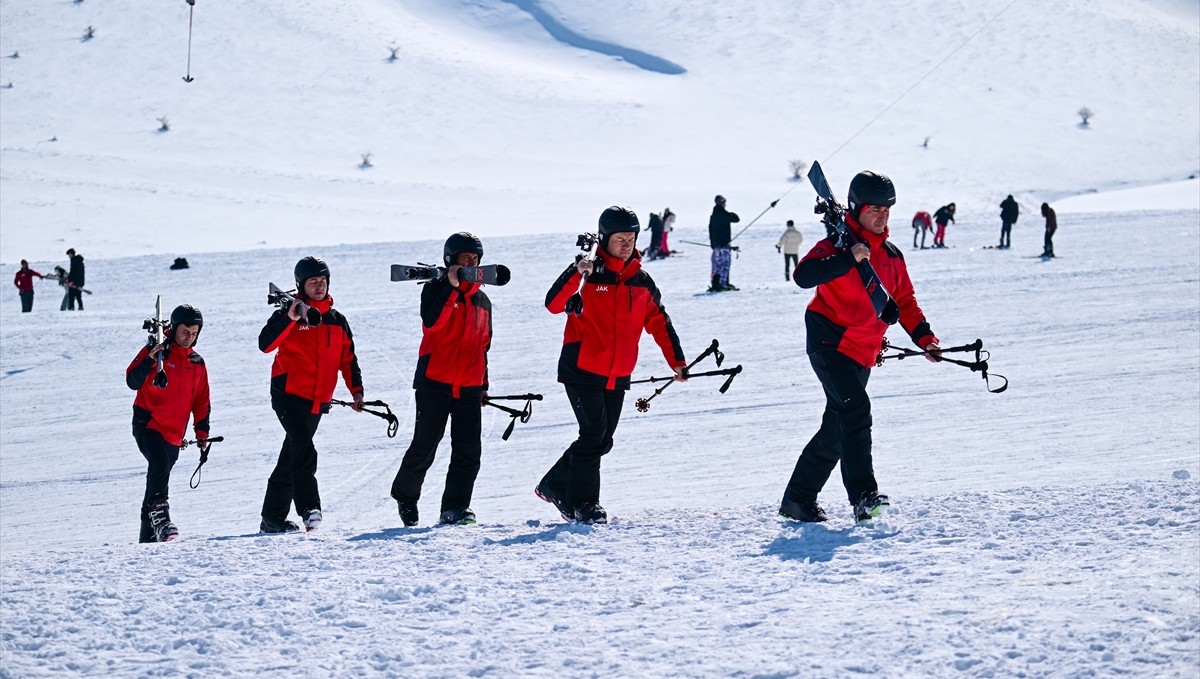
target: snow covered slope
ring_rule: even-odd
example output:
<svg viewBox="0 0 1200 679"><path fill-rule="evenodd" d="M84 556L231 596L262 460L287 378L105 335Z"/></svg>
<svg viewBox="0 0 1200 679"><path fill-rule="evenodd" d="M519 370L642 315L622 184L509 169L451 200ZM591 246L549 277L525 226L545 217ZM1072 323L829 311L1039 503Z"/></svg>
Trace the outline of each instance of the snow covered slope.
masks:
<svg viewBox="0 0 1200 679"><path fill-rule="evenodd" d="M19 314L12 291L0 307L0 676L849 676L1197 676L1200 661L1200 192L1200 67L1200 12L1194 2L838 2L407 0L197 3L191 84L183 84L187 4L58 0L0 4L0 279L24 256L43 272L73 246L88 258L87 311L59 313L57 286L38 281L34 313ZM877 474L896 507L872 528L854 527L835 474L822 497L832 521L807 528L778 521L774 510L797 455L817 425L824 398L804 356L803 309L812 294L786 281L774 245L785 219L797 219L810 246L819 236L809 187L787 182L787 161L819 159L839 191L864 166L892 174L901 195L892 225L931 324L947 345L983 339L1010 390L992 396L977 373L922 361L891 362L871 375ZM648 264L690 357L715 338L741 374L723 396L714 380L672 386L643 414L627 406L604 472L602 498L615 520L605 528L566 527L531 488L577 431L554 372L564 322L541 307L546 288L575 253L574 238L610 203L679 211L678 257ZM488 261L510 265L514 282L494 290L493 392L543 392L531 420L501 442L508 417L487 409L474 527L431 529L447 468L446 444L425 483L421 527L403 530L387 492L412 430L412 374L420 337L416 286L387 281L389 264L436 260L446 235L462 228L482 235ZM268 538L256 534L262 491L283 437L267 401L270 358L256 351L268 280L287 286L297 258L320 254L333 268L332 294L354 328L368 396L390 402L402 424L393 440L381 420L339 409L326 416L316 437L326 523L319 533ZM214 450L198 489L186 489L197 452L185 450L172 476L172 513L183 534L176 545L134 545L145 464L132 441L123 371L141 344L155 295L200 306L208 320L198 346L212 370ZM709 296L705 221L717 191L747 220L794 186L795 191L742 236L732 275L742 292ZM954 200L961 208L946 251L909 250L908 214ZM999 199L1012 192L1023 206L1010 251L996 250ZM1041 201L1059 204L1058 260L1041 260ZM637 378L666 372L655 345L644 340ZM1097 113L1085 130L1074 113L1083 105ZM192 269L166 270L176 255L188 255Z"/></svg>
<svg viewBox="0 0 1200 679"><path fill-rule="evenodd" d="M764 206L790 188L788 161L820 159L833 176L874 166L898 180L903 215L956 200L962 216L987 213L1009 192L1028 206L1086 191L1183 179L1200 171L1200 12L1194 2L1103 0L1012 3L1005 0L891 3L772 0L740 5L715 0L666 1L408 0L199 3L196 7L190 84L182 82L188 50L185 2L6 2L0 10L0 101L0 219L3 223L3 261L58 257L68 246L103 257L418 239L464 227L490 234L548 233L594 218L598 205L629 204L643 212L671 205L684 225L703 225L715 193L728 195L749 210ZM1081 106L1096 112L1087 129L1078 125ZM685 72L664 73L653 60L669 62ZM80 40L89 25L96 37Z"/></svg>
<svg viewBox="0 0 1200 679"><path fill-rule="evenodd" d="M544 291L575 251L573 237L485 237L486 259L513 267L513 283L490 291L497 309L490 367L494 392L543 392L532 419L502 443L507 416L487 410L483 462L473 502L481 527L432 530L448 458L446 443L425 484L422 528L402 529L388 490L412 429L411 377L420 337L415 285L388 282L388 264L437 258L438 241L223 253L195 257L190 270L171 272L160 255L96 261L89 271L95 290L84 313L59 313L55 286L43 285L29 316L3 305L0 327L0 660L13 677L68 672L93 675L156 673L452 675L841 675L865 671L894 675L1191 675L1200 661L1200 453L1200 212L1083 214L1062 217L1055 261L1038 260L1040 223L1022 218L1010 251L988 250L999 228L993 220L951 226L948 251L909 251L902 223L898 231L921 302L939 336L952 345L983 337L994 371L1012 380L1004 395L987 394L979 376L956 366L892 361L872 375L877 474L898 508L876 529L854 529L836 474L822 495L833 521L807 530L779 522L773 514L799 450L817 426L824 397L803 356L803 309L811 294L784 281L775 222L747 230L732 273L742 292L703 295L709 260L701 247L649 265L690 356L718 337L729 365L745 366L726 395L702 379L665 391L644 415L626 407L613 452L605 458L602 500L616 519L607 529L565 528L531 488L575 434L576 425L554 375L563 322L541 308ZM355 329L368 397L387 400L402 420L399 436L389 440L382 420L340 409L325 417L317 436L325 526L315 536L255 537L262 493L282 437L268 404L269 357L256 352L267 281L286 282L296 259L314 251L333 267L332 293ZM134 545L145 466L129 433L131 394L122 373L144 338L141 325L159 291L168 303L195 302L209 318L199 345L213 379L213 432L229 439L215 446L199 489L186 489L196 451L185 451L174 473L172 508L184 537L176 545ZM646 339L636 376L664 373L663 359ZM820 228L806 220L801 228L811 243Z"/></svg>

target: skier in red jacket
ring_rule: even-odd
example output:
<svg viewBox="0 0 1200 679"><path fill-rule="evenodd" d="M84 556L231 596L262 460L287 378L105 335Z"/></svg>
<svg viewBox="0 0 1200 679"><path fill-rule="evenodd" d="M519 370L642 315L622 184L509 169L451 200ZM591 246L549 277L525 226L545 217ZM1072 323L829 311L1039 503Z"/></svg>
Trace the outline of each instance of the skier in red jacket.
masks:
<svg viewBox="0 0 1200 679"><path fill-rule="evenodd" d="M850 184L846 225L859 242L844 250L828 238L819 242L801 261L792 277L801 288L817 288L805 314L808 357L828 399L820 428L801 453L784 494L779 514L803 522L821 522L828 518L816 499L836 464L840 463L843 483L857 520L866 521L889 505L888 497L879 493L872 462L871 411L866 384L881 348L887 324L878 318L855 265L869 259L880 280L900 309L900 323L917 345L930 352L928 359L935 362L939 344L917 303L901 250L888 240L888 218L897 196L889 178L869 171L859 173Z"/></svg>
<svg viewBox="0 0 1200 679"><path fill-rule="evenodd" d="M443 260L448 269L445 276L424 284L421 296L422 339L414 380L416 415L413 438L392 484L391 495L397 502L399 514L405 526L415 526L419 519L417 506L423 482L445 431L447 420L451 420L451 457L441 502L440 524L475 524L475 514L470 508L473 486L480 468L481 448L481 410L487 387L487 357L492 335L491 302L479 284L460 280L457 273L464 266L478 266L483 254L482 242L473 233L461 232L449 237L444 245Z"/></svg>
<svg viewBox="0 0 1200 679"><path fill-rule="evenodd" d="M33 277L45 278L42 274L30 268L27 260L21 259L21 267L16 273L14 279L14 286L18 288L23 313L31 312L34 295Z"/></svg>
<svg viewBox="0 0 1200 679"><path fill-rule="evenodd" d="M161 345L142 347L126 370L127 386L137 392L133 406L133 434L139 449L147 461L146 488L141 508L141 527L139 543L173 541L179 533L169 516L168 490L170 474L177 460L190 415L201 451L208 451L210 399L207 369L203 360L193 349L203 325L203 315L195 307L186 304L177 307L171 314L167 338ZM167 381L165 388L155 385L157 358L161 353Z"/></svg>
<svg viewBox="0 0 1200 679"><path fill-rule="evenodd" d="M272 365L271 390L272 407L286 434L276 465L269 478L263 503L260 530L266 534L299 531L298 526L286 518L292 503L308 531L316 529L322 521L320 494L316 478L317 454L313 439L323 413L328 412L339 372L352 395L356 412L362 409L363 387L350 326L344 315L333 308L333 299L328 294L330 274L328 266L320 258L309 256L298 261L294 271L297 290L296 301L288 309L276 309L260 332L259 347L264 353L277 352ZM301 315L301 303L319 311L320 323L311 326Z"/></svg>
<svg viewBox="0 0 1200 679"><path fill-rule="evenodd" d="M677 334L660 301L660 292L648 273L641 269L641 256L635 246L640 227L636 214L627 207L611 206L599 218L599 248L594 262L584 257L566 269L552 285L546 297L546 307L552 314L564 313L568 299L577 291L582 276L587 275L582 291L583 311L577 315L568 313L558 368L558 381L563 384L579 426L579 436L541 480L534 491L542 500L553 503L565 519L590 524L606 524L608 515L599 502L601 456L611 451L625 393L638 358L638 344L643 330L651 334L679 382L686 380L686 362Z"/></svg>

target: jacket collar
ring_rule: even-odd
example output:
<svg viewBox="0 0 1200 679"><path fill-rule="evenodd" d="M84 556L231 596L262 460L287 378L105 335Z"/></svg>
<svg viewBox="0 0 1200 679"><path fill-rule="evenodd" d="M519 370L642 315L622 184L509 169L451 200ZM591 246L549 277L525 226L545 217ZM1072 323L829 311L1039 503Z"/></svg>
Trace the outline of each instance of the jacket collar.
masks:
<svg viewBox="0 0 1200 679"><path fill-rule="evenodd" d="M877 235L871 232L861 225L854 217L847 215L845 219L846 223L850 228L852 233L861 241L866 243L873 248L880 246L889 236L889 230L886 226L882 234Z"/></svg>
<svg viewBox="0 0 1200 679"><path fill-rule="evenodd" d="M633 277L641 269L641 254L636 248L628 261L623 261L611 255L605 250L601 248L597 253L603 262L605 270L612 271L617 277L619 281L624 281Z"/></svg>

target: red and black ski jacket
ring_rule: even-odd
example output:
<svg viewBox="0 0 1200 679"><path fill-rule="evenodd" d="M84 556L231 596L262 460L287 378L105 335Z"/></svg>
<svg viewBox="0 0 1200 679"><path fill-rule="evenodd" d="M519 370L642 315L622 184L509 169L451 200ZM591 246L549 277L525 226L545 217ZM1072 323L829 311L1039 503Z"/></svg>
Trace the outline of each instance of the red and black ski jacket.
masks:
<svg viewBox="0 0 1200 679"><path fill-rule="evenodd" d="M163 353L163 364L167 379L166 388L153 386L157 362L150 356L148 347L142 347L126 370L127 387L137 392L133 407L135 424L157 431L169 445L181 446L190 414L197 439L208 439L210 408L210 396L207 369L201 356L190 349L171 344Z"/></svg>
<svg viewBox="0 0 1200 679"><path fill-rule="evenodd" d="M17 270L14 279L14 285L18 288L19 292L30 292L34 290L33 281L34 276L42 277L42 274L30 268Z"/></svg>
<svg viewBox="0 0 1200 679"><path fill-rule="evenodd" d="M856 267L856 261L849 249L839 250L831 239L822 239L800 261L793 274L794 281L802 288L818 288L806 311L807 353L840 352L867 368L875 365L888 326L876 316L872 303ZM917 302L901 250L887 241L888 231L878 236L866 230L848 215L845 221L857 239L871 249L870 261L884 287L892 296L900 309L900 323L915 343L923 349L930 343L937 341Z"/></svg>
<svg viewBox="0 0 1200 679"><path fill-rule="evenodd" d="M355 352L351 329L345 317L333 307L332 296L321 301L303 300L321 313L321 323L315 327L292 320L283 308L276 310L268 320L259 335L259 348L263 353L277 352L272 365L271 390L273 395L290 395L310 401L312 414L327 410L335 389L339 370L351 394L361 393L363 389L361 374Z"/></svg>
<svg viewBox="0 0 1200 679"><path fill-rule="evenodd" d="M651 335L659 346L668 364L673 368L685 366L686 362L677 334L660 300L660 292L649 274L641 269L641 255L636 250L628 262L624 262L601 250L596 261L604 267L588 276L582 291L583 311L579 316L568 313L558 368L558 382L567 384L626 390L638 358L639 342L643 329ZM552 314L564 313L566 301L577 291L581 275L572 264L558 278L547 293L545 305Z"/></svg>
<svg viewBox="0 0 1200 679"><path fill-rule="evenodd" d="M424 284L421 296L422 338L413 386L417 389L430 390L450 393L453 398L459 398L461 390L486 390L488 386L487 355L492 337L492 309L490 300L477 283L463 281L454 289L445 277Z"/></svg>

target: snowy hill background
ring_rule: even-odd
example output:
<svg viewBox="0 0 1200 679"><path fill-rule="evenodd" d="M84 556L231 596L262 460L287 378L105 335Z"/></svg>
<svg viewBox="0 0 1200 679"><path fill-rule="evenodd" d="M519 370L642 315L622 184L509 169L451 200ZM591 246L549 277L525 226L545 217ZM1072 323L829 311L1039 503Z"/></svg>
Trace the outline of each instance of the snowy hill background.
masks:
<svg viewBox="0 0 1200 679"><path fill-rule="evenodd" d="M187 5L66 1L0 4L0 56L0 107L0 278L24 256L45 272L72 245L89 258L87 311L59 313L57 287L39 281L34 314L19 315L14 294L0 308L0 674L7 676L214 674L245 676L1196 676L1200 657L1200 182L1200 20L1195 3L896 3L881 12L876 4L463 1L197 3L192 84L182 83ZM889 172L901 191L893 227L932 325L948 345L983 338L1010 391L990 396L978 376L955 366L891 361L872 376L878 476L897 507L873 528L853 528L836 476L821 497L833 519L821 527L782 524L773 513L798 451L817 426L823 397L803 355L803 309L811 294L785 281L774 245L784 218L796 218L810 245L819 235L803 185L739 239L734 295L701 295L709 267L703 225L717 191L747 220L788 189L787 160L818 158L839 190L863 166ZM604 470L603 500L615 519L607 528L565 527L531 487L573 437L576 426L553 375L563 324L540 306L546 287L574 255L573 240L612 202L679 211L678 258L648 264L690 357L715 337L743 372L724 396L710 380L670 387L644 415L628 405ZM401 529L387 490L411 432L411 376L419 339L416 286L387 282L388 264L436 260L446 234L467 227L484 237L487 261L510 265L514 283L494 290L496 337L490 361L494 391L545 393L531 420L500 442L508 417L488 409L473 529L432 529L448 455L444 449L426 481L421 528ZM256 536L258 504L281 439L267 399L270 358L255 351L267 282L288 283L295 260L309 253L330 261L333 295L353 325L369 397L388 401L402 421L398 438L386 439L383 421L341 410L326 416L317 437L326 525L313 536ZM177 545L133 545L145 466L132 441L123 371L145 337L140 324L161 292L167 305L197 303L208 319L198 347L212 370L215 448L199 489L186 489L196 451L184 450L173 477L172 512L184 535ZM907 215L955 199L961 210L946 251L909 251ZM687 69L672 76L567 45L536 20L543 12L563 29L638 61ZM1023 204L1011 251L994 251L999 200L1011 191ZM1059 260L1040 261L1042 200L1060 207ZM847 146L838 147L984 24L983 30ZM656 348L645 340L637 377L665 372ZM1086 131L1073 113L1085 104L1097 113ZM178 254L193 262L186 272L165 269Z"/></svg>
<svg viewBox="0 0 1200 679"><path fill-rule="evenodd" d="M0 207L6 224L3 259L57 258L70 244L95 257L421 239L464 228L494 233L559 233L594 219L597 205L629 204L643 213L672 206L682 225L704 225L715 192L729 196L732 209L755 213L788 189L789 160L821 160L831 177L848 177L865 166L885 170L900 186L898 216L956 201L961 216L993 214L1000 199L1012 192L1027 209L1072 194L1185 179L1200 171L1200 47L1196 46L1200 8L1185 0L1058 2L757 2L744 6L712 0L686 2L522 0L387 0L200 3L195 9L191 84L185 84L188 6L182 2L6 2L0 55L0 85L4 115ZM666 60L687 70L670 76L567 42L581 39ZM1088 129L1080 129L1076 110L1086 106L1096 113ZM809 198L797 194L788 207L804 212ZM362 153L371 153L372 168L359 169ZM156 132L165 116L171 130Z"/></svg>

